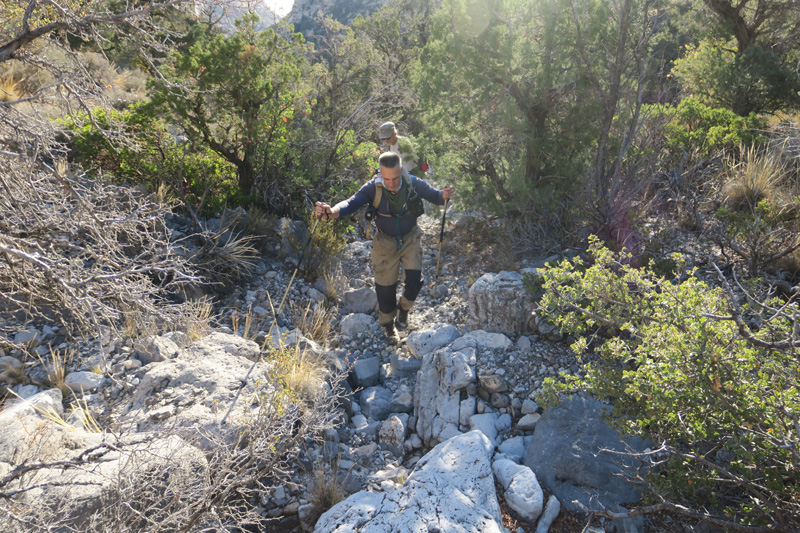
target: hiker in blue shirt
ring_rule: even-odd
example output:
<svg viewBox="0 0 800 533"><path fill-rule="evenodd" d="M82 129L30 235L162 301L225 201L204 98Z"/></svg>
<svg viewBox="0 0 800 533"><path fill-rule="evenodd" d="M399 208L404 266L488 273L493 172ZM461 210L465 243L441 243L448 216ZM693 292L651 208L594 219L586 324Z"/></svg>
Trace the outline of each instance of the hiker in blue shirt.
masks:
<svg viewBox="0 0 800 533"><path fill-rule="evenodd" d="M422 269L423 257L421 242L422 232L417 223L417 218L424 213L422 199L441 206L454 195L454 188L446 185L443 190L434 189L423 180L403 171L401 158L393 152L386 152L379 157L379 175L368 182L350 198L332 207L324 202L316 202L316 216L334 219L352 214L365 205L369 206L366 215L369 220L374 219L378 230L374 234L371 254L379 309L379 324L383 327L388 343L395 344L400 340L396 330L407 328L408 315L423 285ZM398 306L396 294L401 264L405 273L403 292Z"/></svg>

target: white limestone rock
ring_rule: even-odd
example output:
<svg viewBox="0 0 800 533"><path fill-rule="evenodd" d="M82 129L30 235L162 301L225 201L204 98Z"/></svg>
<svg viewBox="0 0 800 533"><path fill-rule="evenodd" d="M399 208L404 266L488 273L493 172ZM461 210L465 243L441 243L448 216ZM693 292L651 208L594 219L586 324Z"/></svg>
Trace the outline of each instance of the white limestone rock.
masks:
<svg viewBox="0 0 800 533"><path fill-rule="evenodd" d="M451 533L505 533L495 490L490 462L494 446L479 432L473 431L441 443L418 462L415 470L403 485L385 493L358 492L333 507L321 516L314 529L315 533L340 533L358 531L362 533L386 533L436 530Z"/></svg>

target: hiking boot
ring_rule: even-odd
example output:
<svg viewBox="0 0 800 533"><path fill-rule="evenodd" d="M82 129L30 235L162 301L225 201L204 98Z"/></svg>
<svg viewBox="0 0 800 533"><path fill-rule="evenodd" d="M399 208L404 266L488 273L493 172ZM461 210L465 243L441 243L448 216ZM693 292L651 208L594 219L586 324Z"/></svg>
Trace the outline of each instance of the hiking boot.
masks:
<svg viewBox="0 0 800 533"><path fill-rule="evenodd" d="M399 335L395 327L394 320L390 324L383 325L385 337L389 345L395 345L399 343L400 339Z"/></svg>
<svg viewBox="0 0 800 533"><path fill-rule="evenodd" d="M399 308L397 317L396 322L396 326L398 330L405 330L408 326L408 319L409 311Z"/></svg>

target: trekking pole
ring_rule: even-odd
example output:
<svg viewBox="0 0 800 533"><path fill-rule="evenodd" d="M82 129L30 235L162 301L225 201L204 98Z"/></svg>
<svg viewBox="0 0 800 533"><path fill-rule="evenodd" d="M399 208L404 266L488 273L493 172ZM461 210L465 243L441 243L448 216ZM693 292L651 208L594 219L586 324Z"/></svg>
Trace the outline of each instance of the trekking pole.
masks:
<svg viewBox="0 0 800 533"><path fill-rule="evenodd" d="M276 313L273 306L273 320L267 334L267 340L271 339L272 330L277 323L278 317L281 313L291 287L305 256L306 251L311 242L319 223L320 217L318 217L313 226L312 230L302 251L296 267L291 277L278 308ZM229 408L219 425L224 425L228 417L236 403L240 394L247 382L250 375L261 358L258 356L249 369L246 375L243 379Z"/></svg>
<svg viewBox="0 0 800 533"><path fill-rule="evenodd" d="M439 238L439 244L437 262L435 281L434 285L433 294L433 299L436 300L436 291L438 284L440 263L442 250L442 245L445 226L445 221L448 204L449 199L445 199L444 208Z"/></svg>

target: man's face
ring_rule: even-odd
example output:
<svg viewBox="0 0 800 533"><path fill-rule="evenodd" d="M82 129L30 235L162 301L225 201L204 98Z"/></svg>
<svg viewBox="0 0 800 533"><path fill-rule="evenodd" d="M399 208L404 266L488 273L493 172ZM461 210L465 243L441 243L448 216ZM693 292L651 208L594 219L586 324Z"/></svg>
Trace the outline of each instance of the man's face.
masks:
<svg viewBox="0 0 800 533"><path fill-rule="evenodd" d="M402 183L402 176L401 167L399 166L391 168L382 166L380 168L380 172L383 179L384 187L391 192L395 194L399 191Z"/></svg>

